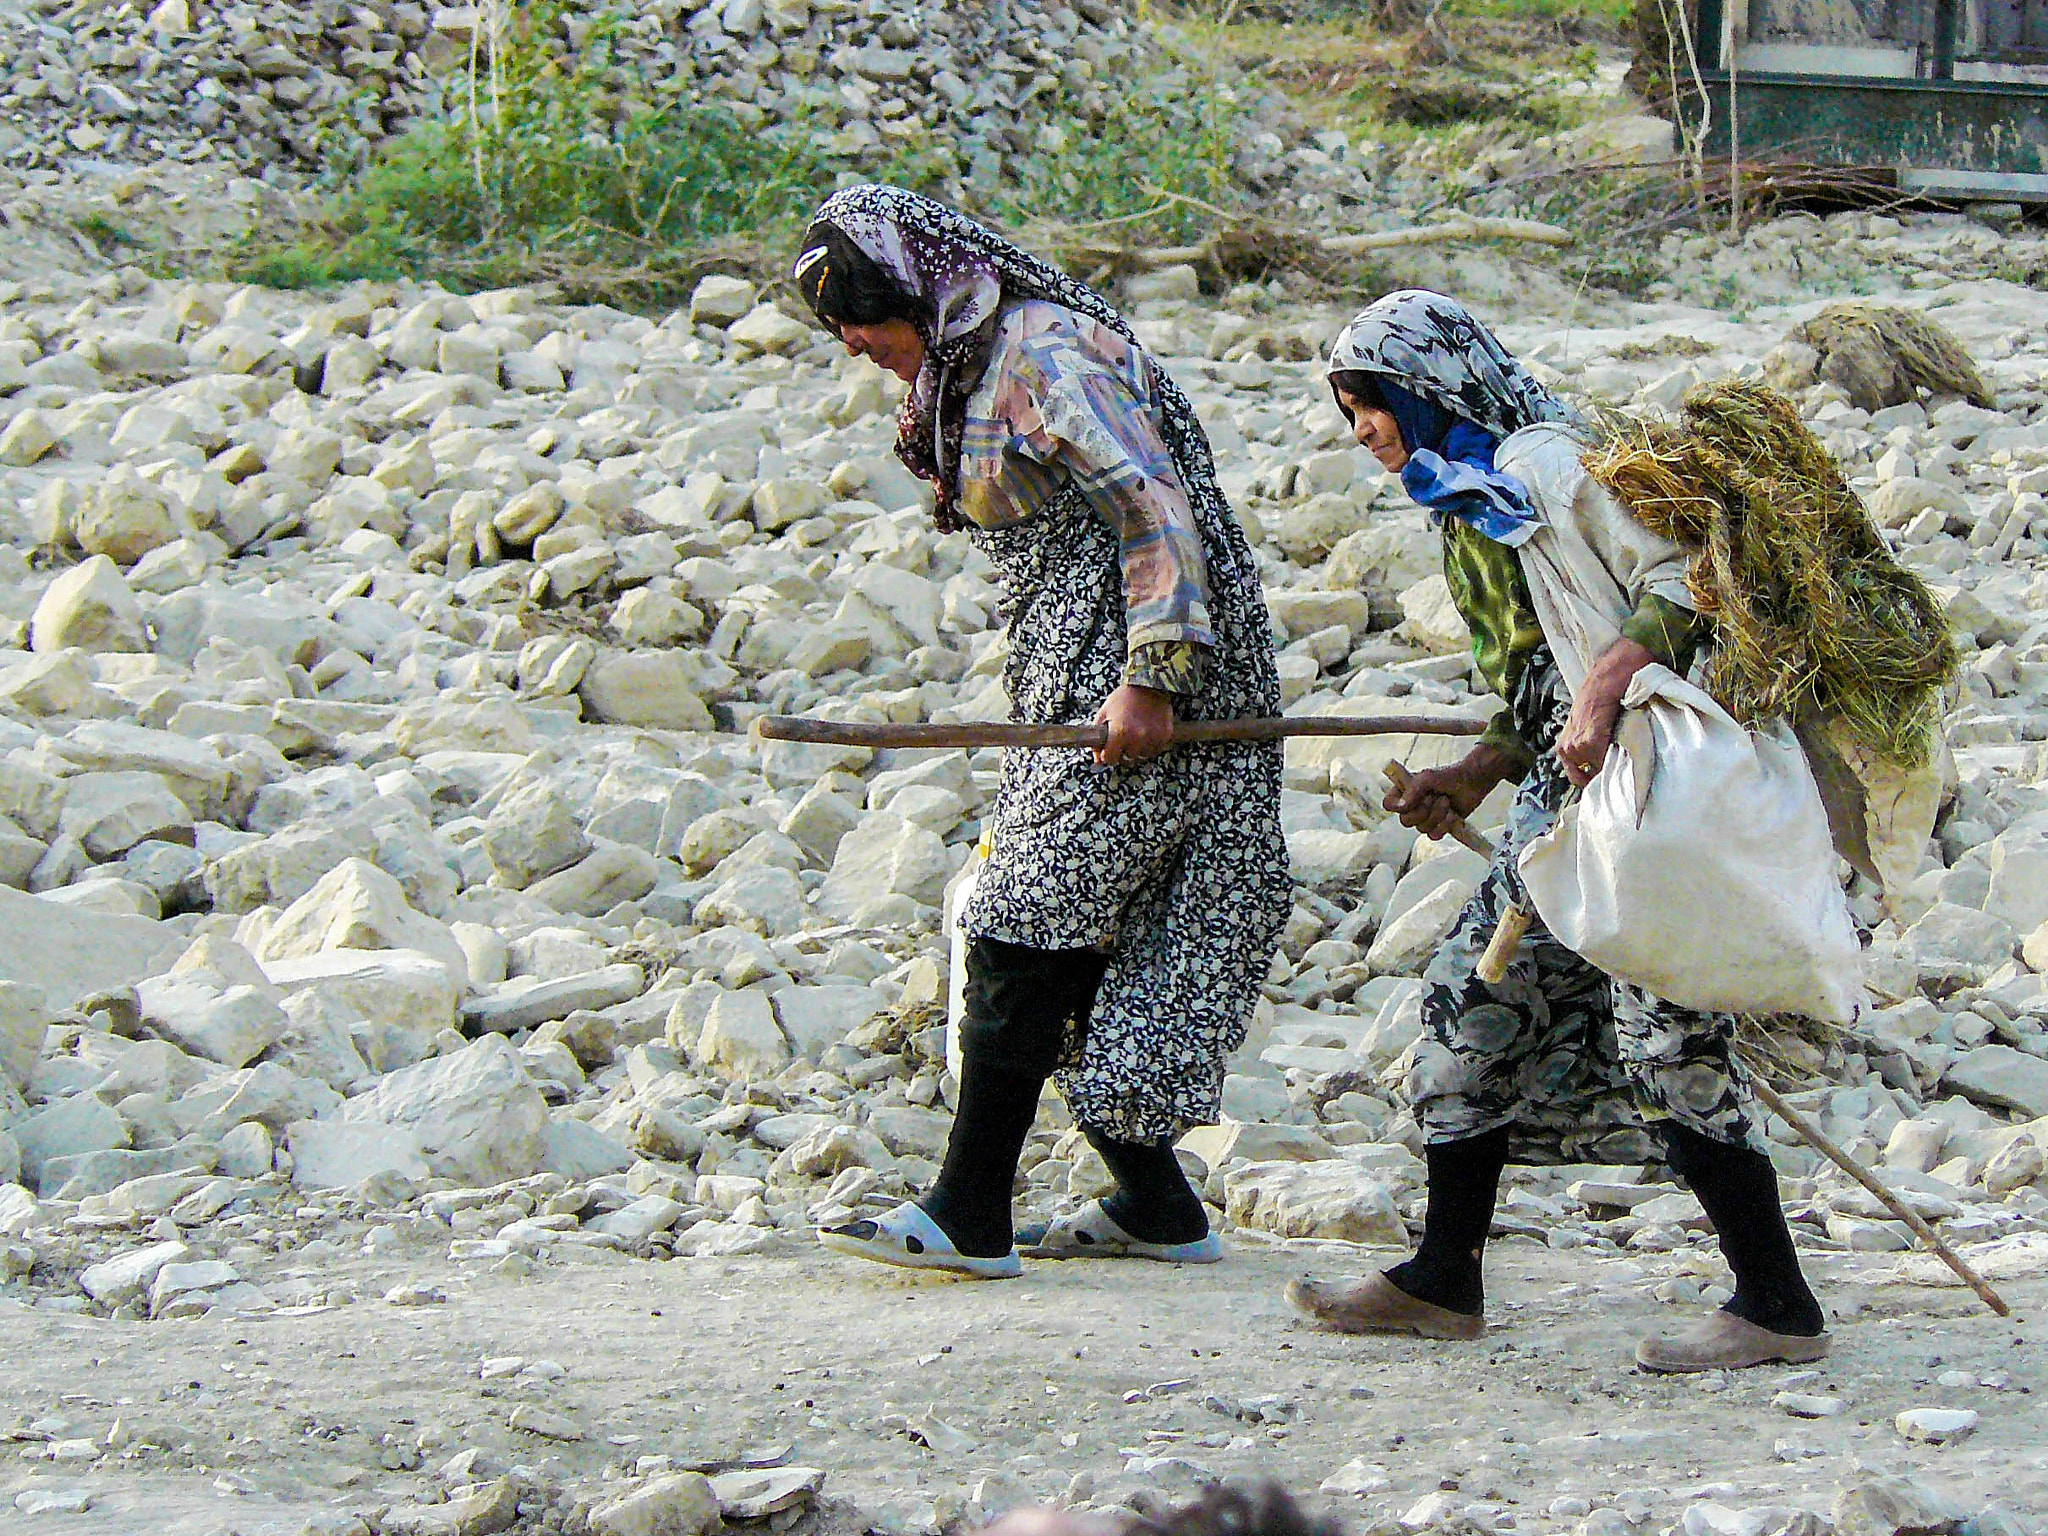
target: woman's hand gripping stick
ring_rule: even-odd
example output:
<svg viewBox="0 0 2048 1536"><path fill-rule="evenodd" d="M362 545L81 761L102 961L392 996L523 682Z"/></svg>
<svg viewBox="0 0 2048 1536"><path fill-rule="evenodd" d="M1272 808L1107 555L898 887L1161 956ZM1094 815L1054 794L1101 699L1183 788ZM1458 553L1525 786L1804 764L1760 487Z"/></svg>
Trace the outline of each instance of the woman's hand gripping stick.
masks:
<svg viewBox="0 0 2048 1536"><path fill-rule="evenodd" d="M1502 913L1495 930L1474 971L1480 980L1490 985L1498 985L1505 977L1509 963L1531 924L1532 915L1523 905L1511 905ZM1491 861L1496 855L1495 846L1461 817L1453 816L1447 833L1461 844ZM1407 769L1397 760L1385 764L1384 775L1397 790L1406 791L1413 781Z"/></svg>

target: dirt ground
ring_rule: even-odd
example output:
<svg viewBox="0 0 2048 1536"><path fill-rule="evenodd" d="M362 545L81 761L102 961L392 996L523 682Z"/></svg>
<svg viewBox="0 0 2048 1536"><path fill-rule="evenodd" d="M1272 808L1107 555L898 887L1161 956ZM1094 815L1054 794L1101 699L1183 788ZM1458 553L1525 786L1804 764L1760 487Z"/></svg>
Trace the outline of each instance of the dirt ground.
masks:
<svg viewBox="0 0 2048 1536"><path fill-rule="evenodd" d="M1675 1380L1637 1373L1632 1342L1693 1312L1652 1297L1685 1254L1600 1259L1505 1238L1492 1251L1490 1337L1474 1346L1352 1338L1313 1332L1291 1318L1280 1292L1292 1273L1347 1273L1388 1256L1343 1245L1233 1242L1227 1263L1184 1271L1131 1263L1033 1264L1022 1281L976 1284L912 1276L802 1249L738 1258L645 1262L598 1250L507 1271L457 1263L424 1231L370 1254L352 1242L309 1274L290 1254L253 1279L282 1287L296 1277L365 1300L240 1317L121 1323L19 1309L1 1316L0 1400L14 1426L40 1422L0 1492L0 1529L49 1536L287 1536L418 1497L435 1467L469 1446L590 1495L649 1455L707 1467L778 1454L828 1473L813 1530L851 1531L964 1513L985 1476L984 1493L1113 1497L1134 1485L1184 1492L1203 1475L1269 1475L1305 1492L1354 1459L1384 1468L1385 1488L1332 1500L1356 1528L1402 1512L1434 1490L1511 1515L1516 1530L1574 1529L1587 1508L1614 1508L1665 1531L1693 1500L1825 1509L1857 1464L1925 1473L1976 1509L1994 1499L2034 1517L2048 1512L2048 1333L2038 1321L2048 1290L2037 1253L2000 1280L2017 1317L2000 1322L1964 1291L1908 1281L1911 1261L1844 1253L1812 1256L1836 1321L1837 1353L1811 1377L1783 1369ZM1975 1407L1979 1431L1945 1450L1906 1444L1892 1422L1903 1408ZM1843 1400L1839 1417L1795 1420L1771 1401L1787 1385ZM585 1438L554 1440L507 1427L522 1404L570 1421ZM19 1513L28 1489L90 1492L82 1513ZM51 1462L44 1439L108 1442L123 1445L95 1461ZM401 1308L377 1298L399 1282L445 1290L445 1303ZM484 1380L482 1362L517 1356L525 1371Z"/></svg>

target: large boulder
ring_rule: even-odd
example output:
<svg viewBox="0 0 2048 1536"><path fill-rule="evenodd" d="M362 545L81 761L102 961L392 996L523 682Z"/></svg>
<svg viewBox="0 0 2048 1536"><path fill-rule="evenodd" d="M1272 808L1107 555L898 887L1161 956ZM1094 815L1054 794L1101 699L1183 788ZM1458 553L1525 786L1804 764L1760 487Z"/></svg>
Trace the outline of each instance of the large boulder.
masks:
<svg viewBox="0 0 2048 1536"><path fill-rule="evenodd" d="M537 1172L546 1153L547 1107L540 1091L526 1072L516 1049L501 1036L488 1035L449 1055L434 1058L385 1076L373 1089L347 1101L332 1118L348 1125L381 1126L414 1134L419 1155L432 1175L471 1185L491 1185Z"/></svg>

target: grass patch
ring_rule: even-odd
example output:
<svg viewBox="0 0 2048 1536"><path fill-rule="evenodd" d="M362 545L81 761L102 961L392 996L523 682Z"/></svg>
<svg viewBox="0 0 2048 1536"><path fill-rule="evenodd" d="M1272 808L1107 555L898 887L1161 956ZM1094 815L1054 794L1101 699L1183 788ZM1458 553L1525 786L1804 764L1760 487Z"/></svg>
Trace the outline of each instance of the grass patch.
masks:
<svg viewBox="0 0 2048 1536"><path fill-rule="evenodd" d="M378 148L363 169L341 179L313 222L283 237L259 235L231 255L231 276L273 286L308 287L356 279L417 278L465 291L539 281L556 283L571 301L671 305L703 271L774 239L778 252L833 182L833 171L802 124L761 132L727 109L687 105L629 106L619 95L604 23L594 29L573 66L565 68L545 44L559 11L522 12L491 71L487 60L463 82L461 111L420 124Z"/></svg>
<svg viewBox="0 0 2048 1536"><path fill-rule="evenodd" d="M1244 21L1183 21L1241 69L1282 93L1312 123L1397 144L1438 130L1484 127L1543 134L1578 126L1586 111L1572 90L1593 78L1596 40L1611 37L1627 0L1597 0L1598 9L1562 0L1527 6L1514 0L1451 0L1442 6L1413 9L1413 21L1382 25L1381 11L1366 7L1284 23L1258 17Z"/></svg>
<svg viewBox="0 0 2048 1536"><path fill-rule="evenodd" d="M91 243L105 251L116 252L124 248L142 249L147 243L125 228L98 212L87 212L74 221L73 228Z"/></svg>

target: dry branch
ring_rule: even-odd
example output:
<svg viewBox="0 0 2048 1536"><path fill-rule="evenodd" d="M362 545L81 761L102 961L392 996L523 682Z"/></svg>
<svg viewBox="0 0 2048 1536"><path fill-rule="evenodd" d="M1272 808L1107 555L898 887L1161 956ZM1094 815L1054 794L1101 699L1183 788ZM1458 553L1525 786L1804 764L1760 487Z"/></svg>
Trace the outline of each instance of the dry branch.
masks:
<svg viewBox="0 0 2048 1536"><path fill-rule="evenodd" d="M1256 221L1218 229L1194 243L1157 247L1131 246L1100 238L1100 227L1045 226L1036 232L1038 248L1054 251L1073 269L1106 267L1113 271L1149 271L1177 265L1243 265L1249 253L1269 250L1275 263L1283 259L1330 258L1456 242L1496 240L1559 247L1574 244L1574 233L1559 226L1528 219L1458 216L1438 223L1320 238L1302 231Z"/></svg>
<svg viewBox="0 0 2048 1536"><path fill-rule="evenodd" d="M1575 235L1562 227L1527 219L1500 217L1450 219L1441 223L1323 238L1319 243L1324 252L1343 255L1471 240L1499 240L1562 247L1574 243Z"/></svg>

